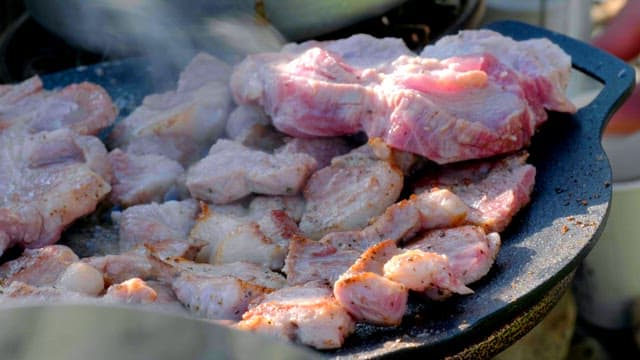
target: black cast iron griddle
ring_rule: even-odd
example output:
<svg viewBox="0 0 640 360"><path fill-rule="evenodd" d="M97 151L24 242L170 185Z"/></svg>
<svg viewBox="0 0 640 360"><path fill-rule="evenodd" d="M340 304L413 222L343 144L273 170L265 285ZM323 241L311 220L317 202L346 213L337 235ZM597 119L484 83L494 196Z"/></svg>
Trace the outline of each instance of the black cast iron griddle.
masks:
<svg viewBox="0 0 640 360"><path fill-rule="evenodd" d="M423 354L433 358L452 356L472 358L488 357L510 344L527 331L546 314L566 288L576 268L597 241L607 217L611 195L611 172L607 158L600 145L602 131L610 117L630 93L634 85L634 71L622 61L586 44L559 34L518 22L498 22L488 27L517 40L545 37L556 43L572 56L574 67L603 83L604 87L595 100L574 115L551 113L548 121L532 139L530 162L538 169L531 204L520 212L506 231L502 233L503 245L493 268L485 278L470 286L476 292L469 296L459 296L440 303L412 299L409 311L400 327L385 328L361 324L341 349L323 354L330 357L365 358ZM99 65L57 73L44 77L45 86L50 88L87 80L105 86L124 115L139 104L143 96L151 91L150 70L143 60L138 59ZM532 312L538 315L527 319Z"/></svg>

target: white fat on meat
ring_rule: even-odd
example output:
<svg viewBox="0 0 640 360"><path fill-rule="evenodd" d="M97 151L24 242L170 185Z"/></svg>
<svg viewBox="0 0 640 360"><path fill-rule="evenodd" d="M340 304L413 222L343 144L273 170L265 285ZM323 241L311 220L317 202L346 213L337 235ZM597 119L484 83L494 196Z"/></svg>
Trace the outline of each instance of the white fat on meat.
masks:
<svg viewBox="0 0 640 360"><path fill-rule="evenodd" d="M239 261L245 261L261 265L274 270L279 270L283 267L289 244L289 240L293 235L298 233L298 228L295 222L282 210L274 210L260 220L240 225L220 241L215 248L211 250L210 263L221 264Z"/></svg>
<svg viewBox="0 0 640 360"><path fill-rule="evenodd" d="M315 172L308 181L303 192L306 202L306 208L300 223L300 229L307 237L318 239L331 232L358 230L367 225L371 219L383 213L387 207L394 203L398 198L402 189L404 178L402 171L389 162L380 160L357 148L350 153L333 159L330 166ZM368 144L363 147L368 149Z"/></svg>
<svg viewBox="0 0 640 360"><path fill-rule="evenodd" d="M170 201L160 204L155 203L140 205L136 205L128 208L118 215L117 222L119 225L120 247L121 251L126 251L131 249L138 245L145 244L152 244L167 240L187 242L189 232L193 226L198 212L198 205L196 201L190 199L181 201Z"/></svg>
<svg viewBox="0 0 640 360"><path fill-rule="evenodd" d="M345 340L355 329L355 324L353 320L332 295L331 290L326 287L310 285L283 288L265 296L257 305L253 306L243 314L242 319L236 326L236 328L268 335L310 346L319 349L333 349L341 347Z"/></svg>
<svg viewBox="0 0 640 360"><path fill-rule="evenodd" d="M227 118L232 108L232 101L228 86L228 81L231 69L227 64L208 54L200 53L194 57L181 73L176 90L169 91L165 93L149 95L143 99L143 103L129 115L116 124L110 138L112 147L118 147L128 152L139 154L155 153L166 156L186 166L200 158L217 138L223 133ZM141 140L144 146L137 145Z"/></svg>
<svg viewBox="0 0 640 360"><path fill-rule="evenodd" d="M0 176L0 253L17 244L29 248L42 247L56 242L63 231L75 220L94 211L97 205L111 190L108 180L94 170L104 169L104 165L96 163L106 160L106 150L100 141L84 141L88 139L66 128L51 132L42 132L29 136L10 134L8 130L0 134L0 166L3 170Z"/></svg>
<svg viewBox="0 0 640 360"><path fill-rule="evenodd" d="M284 142L285 135L277 131L272 125L268 117L261 108L254 106L246 105L242 105L233 110L229 116L226 126L226 133L227 137L248 147L267 151L271 151L282 146Z"/></svg>
<svg viewBox="0 0 640 360"><path fill-rule="evenodd" d="M56 286L62 289L84 294L90 296L98 296L103 292L105 285L103 275L102 273L92 266L79 261L70 264L60 276L57 281Z"/></svg>
<svg viewBox="0 0 640 360"><path fill-rule="evenodd" d="M271 195L294 195L300 192L307 179L317 167L316 160L305 154L300 153L290 154L270 154L260 151L251 149L233 141L223 139L218 141L211 148L207 156L188 169L186 180L186 187L194 198L217 204L225 204L242 198L253 193Z"/></svg>
<svg viewBox="0 0 640 360"><path fill-rule="evenodd" d="M208 243L206 261L216 264L238 261L248 261L264 265L274 270L282 268L288 247L288 240L297 230L296 222L300 219L304 206L304 202L300 197L278 196L258 196L253 199L247 207L240 204L218 205L210 205L201 203L201 211L189 236L191 242L203 242Z"/></svg>
<svg viewBox="0 0 640 360"><path fill-rule="evenodd" d="M184 173L184 168L179 163L164 156L155 154L139 155L125 153L118 148L109 153L109 159L113 172L112 191L110 195L111 201L115 204L126 206L154 202L161 202L166 199L171 192L176 190L178 180Z"/></svg>
<svg viewBox="0 0 640 360"><path fill-rule="evenodd" d="M438 169L433 173L427 174L416 183L416 193L433 189L449 189L474 211L476 219L474 223L482 226L489 232L500 232L504 230L517 212L530 202L530 197L534 187L536 170L534 166L526 163L529 153L521 152L493 161L478 161L459 164L454 164Z"/></svg>

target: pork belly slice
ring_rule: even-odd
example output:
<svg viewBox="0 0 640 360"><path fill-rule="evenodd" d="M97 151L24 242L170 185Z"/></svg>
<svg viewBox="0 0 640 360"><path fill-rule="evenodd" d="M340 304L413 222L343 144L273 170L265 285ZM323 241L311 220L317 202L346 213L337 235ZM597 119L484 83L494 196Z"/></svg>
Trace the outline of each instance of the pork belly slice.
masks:
<svg viewBox="0 0 640 360"><path fill-rule="evenodd" d="M63 245L51 245L36 249L26 249L21 256L13 260L8 261L0 266L0 282L6 287L16 280L33 286L54 285L65 271L69 265L79 260L78 256L69 248Z"/></svg>
<svg viewBox="0 0 640 360"><path fill-rule="evenodd" d="M536 60L556 56L563 60L544 62L545 66L530 66L528 71L522 70L522 54L516 51L500 52L482 42L477 47L472 36L466 36L464 31L457 39L461 41L460 48L475 46L473 51L450 52L446 58L428 58L402 54L388 61L386 67L356 62L346 54L329 50L327 46L302 47L300 52L283 52L251 55L236 67L231 79L231 86L237 103L262 106L277 129L295 137L339 136L364 131L370 137L379 137L392 147L420 155L441 164L491 156L514 151L528 145L536 127L546 120L545 106L552 110L575 111L564 94L570 69L568 56L548 40L534 40L517 46L536 52ZM506 48L515 42L511 39L487 30L485 34ZM545 100L539 89L559 89L551 92L552 100ZM433 46L451 48L445 39ZM557 103L569 106L553 106Z"/></svg>
<svg viewBox="0 0 640 360"><path fill-rule="evenodd" d="M265 151L272 151L284 145L285 134L279 132L271 125L271 121L261 108L256 106L244 105L240 105L231 112L227 121L225 132L228 138L240 143L250 148L259 149Z"/></svg>
<svg viewBox="0 0 640 360"><path fill-rule="evenodd" d="M350 153L333 159L330 166L322 169L314 173L307 182L303 192L306 202L306 208L299 225L304 235L316 240L329 233L360 229L368 224L372 218L379 215L398 199L403 186L404 177L401 171L392 164L369 155L366 150L356 149ZM368 149L368 144L363 146Z"/></svg>
<svg viewBox="0 0 640 360"><path fill-rule="evenodd" d="M239 320L251 302L275 290L274 286L281 287L285 282L283 278L277 281L278 275L267 270L250 263L236 263L228 265L222 265L215 268L203 269L200 265L193 270L178 267L171 284L176 296L185 307L200 317L216 320Z"/></svg>
<svg viewBox="0 0 640 360"><path fill-rule="evenodd" d="M529 203L535 182L536 168L526 162L529 153L523 152L507 156L498 160L480 161L449 165L425 176L417 182L416 193L434 188L449 189L459 197L462 201L475 210L479 217L477 224L482 226L489 232L500 232L504 230L517 212Z"/></svg>
<svg viewBox="0 0 640 360"><path fill-rule="evenodd" d="M127 152L138 154L147 154L152 153L164 155L186 166L200 158L217 138L223 133L226 121L232 107L232 101L228 86L230 67L226 64L212 56L201 52L193 58L180 75L176 89L165 93L149 95L143 99L143 103L129 115L116 124L110 138L111 145L122 149ZM144 142L144 146L135 145L140 141Z"/></svg>
<svg viewBox="0 0 640 360"><path fill-rule="evenodd" d="M273 270L278 270L282 269L289 246L289 240L293 235L298 233L298 228L295 222L282 210L273 210L270 214L255 222L240 225L218 242L216 247L211 249L210 263L221 264L239 261L245 261L261 265Z"/></svg>
<svg viewBox="0 0 640 360"><path fill-rule="evenodd" d="M171 192L176 190L178 178L184 174L184 169L179 163L164 156L155 154L141 155L128 154L118 149L109 152L109 159L113 172L112 191L109 197L113 203L124 206L154 202L162 202Z"/></svg>
<svg viewBox="0 0 640 360"><path fill-rule="evenodd" d="M447 189L441 189L414 195L389 207L368 226L361 230L330 233L323 237L320 241L340 249L353 249L361 252L370 247L379 243L384 240L391 240L398 242L409 240L420 231L437 228L458 226L463 224L480 222L478 215L457 196Z"/></svg>
<svg viewBox="0 0 640 360"><path fill-rule="evenodd" d="M207 156L192 166L187 172L186 185L189 191L194 198L217 204L225 204L242 198L252 193L271 195L295 195L301 190L310 174L317 169L316 160L306 154L298 153L291 154L285 153L271 155L264 152L251 149L230 140L223 139L218 141L211 148Z"/></svg>
<svg viewBox="0 0 640 360"><path fill-rule="evenodd" d="M333 292L336 299L356 320L378 325L388 326L399 325L406 310L408 295L408 288L403 284L384 277L383 270L384 264L400 252L394 242L389 240L375 245L363 252L355 262L333 285Z"/></svg>
<svg viewBox="0 0 640 360"><path fill-rule="evenodd" d="M216 265L205 263L199 263L179 257L170 257L163 260L163 271L170 276L178 276L184 273L198 274L206 276L232 276L268 289L280 289L286 285L286 280L282 275L266 268L252 263L242 261L224 264Z"/></svg>
<svg viewBox="0 0 640 360"><path fill-rule="evenodd" d="M0 254L13 245L29 248L42 247L56 242L64 229L77 219L94 211L97 205L110 191L110 184L95 170L102 171L106 168L97 162L106 158L106 150L103 144L94 138L82 136L68 129L62 129L51 132L42 132L35 135L25 136L12 133L8 130L0 134L0 167L2 171L0 177Z"/></svg>
<svg viewBox="0 0 640 360"><path fill-rule="evenodd" d="M298 285L302 285L312 281L324 281L332 285L355 261L360 256L361 252L353 249L341 249L327 243L311 240L302 236L294 236L290 239L289 246L289 251L286 257L283 271L287 276L287 282L289 286Z"/></svg>
<svg viewBox="0 0 640 360"><path fill-rule="evenodd" d="M119 225L120 247L121 251L126 251L131 249L138 245L145 244L152 244L166 240L187 242L189 232L193 226L198 212L198 205L196 201L191 199L180 201L169 201L161 204L155 203L133 206L126 209L120 214L116 214L117 221Z"/></svg>
<svg viewBox="0 0 640 360"><path fill-rule="evenodd" d="M454 228L429 230L415 241L408 245L406 249L414 249L446 256L452 275L466 285L475 282L487 274L495 261L501 245L499 233L487 233L479 226L461 226ZM428 297L435 299L444 298L451 294L444 289L437 289L440 291L428 291Z"/></svg>
<svg viewBox="0 0 640 360"><path fill-rule="evenodd" d="M329 288L314 285L283 288L267 295L256 305L243 314L242 320L235 326L240 329L269 335L311 346L317 349L332 349L341 347L345 339L355 330L355 323L333 296Z"/></svg>
<svg viewBox="0 0 640 360"><path fill-rule="evenodd" d="M278 270L282 268L288 248L289 238L299 232L295 221L300 219L301 214L304 204L300 197L255 197L247 207L240 205L213 205L201 204L202 209L189 236L191 241L200 241L208 243L208 254L204 255L208 263L219 264L240 261L247 261L265 266L274 270Z"/></svg>

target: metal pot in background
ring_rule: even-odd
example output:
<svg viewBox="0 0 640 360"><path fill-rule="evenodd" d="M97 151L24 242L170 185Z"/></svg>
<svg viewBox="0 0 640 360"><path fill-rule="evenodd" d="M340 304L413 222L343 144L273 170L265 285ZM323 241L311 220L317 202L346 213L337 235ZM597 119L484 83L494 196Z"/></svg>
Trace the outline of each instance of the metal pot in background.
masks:
<svg viewBox="0 0 640 360"><path fill-rule="evenodd" d="M67 0L59 1L37 0L25 0L26 8L40 24L74 45L96 52L123 56L144 53L154 50L176 48L181 51L192 49L213 49L233 45L246 45L247 41L259 51L267 49L280 39L290 41L308 38L329 32L369 17L375 16L407 0L322 0L199 0L191 1L169 0L139 0L134 2L123 0Z"/></svg>

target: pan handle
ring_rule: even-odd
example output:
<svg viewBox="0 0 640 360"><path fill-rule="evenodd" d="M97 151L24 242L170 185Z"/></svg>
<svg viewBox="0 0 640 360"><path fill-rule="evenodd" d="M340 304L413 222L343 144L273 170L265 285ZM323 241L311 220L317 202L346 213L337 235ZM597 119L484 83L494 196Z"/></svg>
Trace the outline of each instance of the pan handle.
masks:
<svg viewBox="0 0 640 360"><path fill-rule="evenodd" d="M575 116L581 121L587 121L600 125L600 133L601 135L606 124L614 113L630 95L635 85L635 72L633 68L618 58L604 51L594 47L584 42L550 30L516 21L500 21L489 24L487 28L511 37L517 40L523 40L543 37L548 39L559 46L571 56L573 67L603 83L604 87L592 102L579 110Z"/></svg>

